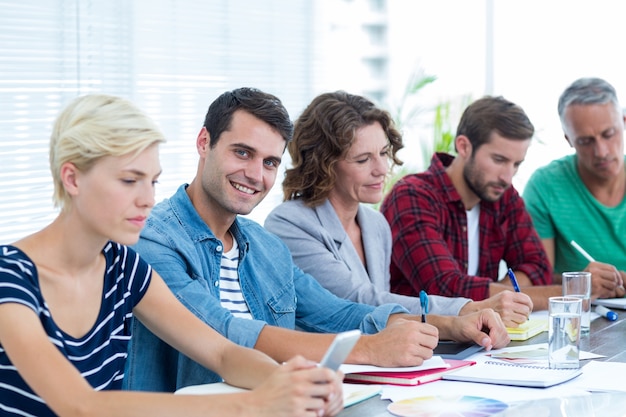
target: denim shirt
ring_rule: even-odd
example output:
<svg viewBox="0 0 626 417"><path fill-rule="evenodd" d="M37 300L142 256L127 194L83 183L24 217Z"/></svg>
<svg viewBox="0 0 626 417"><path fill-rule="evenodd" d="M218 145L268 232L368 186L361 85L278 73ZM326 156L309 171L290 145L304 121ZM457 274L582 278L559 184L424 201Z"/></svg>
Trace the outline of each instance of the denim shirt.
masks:
<svg viewBox="0 0 626 417"><path fill-rule="evenodd" d="M257 223L238 216L230 229L239 246L239 276L241 289L253 319L236 318L220 304L219 276L223 246L196 211L186 192L187 185L182 185L174 195L155 206L148 220L135 249L163 278L178 299L197 316L230 340L243 346L254 347L265 324L320 333L334 333L357 328L367 334L375 333L384 328L390 314L408 312L398 304L387 304L377 307L351 302L338 297L327 291L312 277L295 266L289 251L282 241ZM124 384L125 389L157 391L173 391L185 386L220 381L218 376L162 342L137 320L135 320Z"/></svg>

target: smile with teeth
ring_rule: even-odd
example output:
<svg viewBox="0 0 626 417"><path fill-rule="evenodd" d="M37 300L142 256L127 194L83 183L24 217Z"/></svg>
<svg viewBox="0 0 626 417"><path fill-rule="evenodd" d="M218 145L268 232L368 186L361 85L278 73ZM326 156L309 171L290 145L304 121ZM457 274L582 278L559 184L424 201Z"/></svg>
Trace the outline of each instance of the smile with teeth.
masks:
<svg viewBox="0 0 626 417"><path fill-rule="evenodd" d="M237 183L231 182L232 186L238 190L247 194L253 194L257 191L254 190Z"/></svg>

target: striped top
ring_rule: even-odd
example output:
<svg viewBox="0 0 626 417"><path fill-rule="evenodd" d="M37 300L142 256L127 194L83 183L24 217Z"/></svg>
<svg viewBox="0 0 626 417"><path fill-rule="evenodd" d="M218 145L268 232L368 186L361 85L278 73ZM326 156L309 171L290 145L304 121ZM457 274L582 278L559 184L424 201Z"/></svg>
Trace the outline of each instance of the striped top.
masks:
<svg viewBox="0 0 626 417"><path fill-rule="evenodd" d="M239 258L239 250L237 242L233 236L233 247L227 252L222 254L220 270L220 300L222 307L230 311L235 317L242 318L253 319L243 295L240 284L238 272Z"/></svg>
<svg viewBox="0 0 626 417"><path fill-rule="evenodd" d="M40 290L36 266L25 253L13 246L0 246L0 303L19 303L31 308L38 316L48 338L79 371L95 390L121 389L131 327L132 309L141 299L149 285L151 277L151 267L137 255L135 251L117 243L109 242L102 251L106 261L103 292L100 311L94 326L82 337L77 339L65 333L55 323ZM39 416L55 416L39 396L35 394L20 376L3 349L0 340L0 415Z"/></svg>

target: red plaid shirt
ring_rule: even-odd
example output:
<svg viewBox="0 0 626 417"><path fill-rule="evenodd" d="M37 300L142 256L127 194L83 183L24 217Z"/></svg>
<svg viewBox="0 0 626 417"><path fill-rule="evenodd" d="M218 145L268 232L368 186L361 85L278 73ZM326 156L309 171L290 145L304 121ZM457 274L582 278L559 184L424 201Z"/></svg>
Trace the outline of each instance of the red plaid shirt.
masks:
<svg viewBox="0 0 626 417"><path fill-rule="evenodd" d="M439 153L433 156L429 169L423 173L407 175L397 183L382 204L381 210L391 226L393 238L393 245L391 267L391 290L396 293L417 296L422 289L431 294L467 297L476 300L481 300L489 297L489 284L498 280L499 263L502 258L514 270L526 273L534 285L544 285L552 283L552 271L546 254L522 199L513 187L508 188L497 202L481 201L479 224L480 244L478 276L467 275L468 257L467 224L466 211L460 197L445 170L454 158L450 155Z"/></svg>

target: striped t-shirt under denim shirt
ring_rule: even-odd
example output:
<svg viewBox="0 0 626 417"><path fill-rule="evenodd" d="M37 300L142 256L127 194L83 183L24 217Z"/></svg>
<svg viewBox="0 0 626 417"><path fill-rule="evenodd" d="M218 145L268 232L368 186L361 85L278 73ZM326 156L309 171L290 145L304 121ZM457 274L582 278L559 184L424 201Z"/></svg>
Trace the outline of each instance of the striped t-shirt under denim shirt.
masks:
<svg viewBox="0 0 626 417"><path fill-rule="evenodd" d="M233 236L233 246L229 251L222 254L220 270L220 301L222 306L230 311L235 317L253 319L242 293L238 274L239 256L239 248L236 240Z"/></svg>
<svg viewBox="0 0 626 417"><path fill-rule="evenodd" d="M86 334L76 338L66 333L55 323L41 292L36 266L24 252L14 246L0 246L0 304L13 303L21 304L31 309L37 315L48 338L72 364L95 390L121 389L131 330L130 322L134 306L141 300L149 285L152 271L150 266L138 256L134 250L110 241L102 250L106 261L102 299L99 314L93 326ZM0 342L0 415L40 416L51 416L55 415L42 399L31 390L10 361Z"/></svg>

